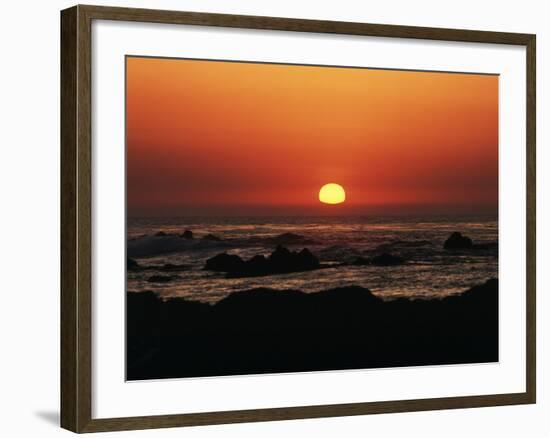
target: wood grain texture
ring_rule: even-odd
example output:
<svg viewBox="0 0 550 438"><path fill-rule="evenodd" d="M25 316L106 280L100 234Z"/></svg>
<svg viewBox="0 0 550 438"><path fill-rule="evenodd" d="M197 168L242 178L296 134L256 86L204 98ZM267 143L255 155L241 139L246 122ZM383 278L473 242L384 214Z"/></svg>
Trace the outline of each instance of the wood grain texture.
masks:
<svg viewBox="0 0 550 438"><path fill-rule="evenodd" d="M77 125L76 96L76 61L77 57L76 42L76 8L71 8L63 13L61 19L61 99L60 103L61 117L61 246L61 343L60 347L61 373L61 426L71 430L77 429L76 418L76 407L78 403L78 381L76 369L77 360L76 355L77 347L76 284L77 267L75 262L77 229L76 229L76 130Z"/></svg>
<svg viewBox="0 0 550 438"><path fill-rule="evenodd" d="M536 349L535 220L536 212L535 199L536 81L535 74L536 40L534 35L526 34L326 21L283 18L87 6L76 6L61 12L61 426L75 432L91 432L215 424L266 421L446 409L534 403L536 399ZM91 95L91 22L96 19L115 20L321 33L518 45L526 47L527 59L527 139L527 296L527 348L526 391L522 393L314 406L121 418L92 419L92 293L91 289L92 267L92 230L91 207L92 198Z"/></svg>
<svg viewBox="0 0 550 438"><path fill-rule="evenodd" d="M527 258L526 275L527 281L526 314L527 312L526 329L527 366L526 373L527 378L526 389L532 403L536 403L536 39L535 35L531 35L526 45L526 74L527 80L526 103L526 147L527 200L526 204L527 226L526 252Z"/></svg>
<svg viewBox="0 0 550 438"><path fill-rule="evenodd" d="M91 218L92 188L91 172L92 168L91 123L91 22L79 9L77 27L77 129L77 227L78 231L76 256L78 269L77 295L78 339L77 369L78 373L78 394L77 417L79 428L90 422L92 407L92 308L92 291L91 287L92 269L92 222Z"/></svg>
<svg viewBox="0 0 550 438"><path fill-rule="evenodd" d="M93 420L80 432L96 432L175 427L269 421L347 416L433 410L470 408L496 406L527 404L531 402L526 393L516 394L440 398L394 401L295 407L236 411L214 412L189 414L102 419Z"/></svg>
<svg viewBox="0 0 550 438"><path fill-rule="evenodd" d="M61 220L61 426L73 431L81 431L91 421L91 297L91 79L91 45L90 35L91 23L77 6L61 12L61 19Z"/></svg>
<svg viewBox="0 0 550 438"><path fill-rule="evenodd" d="M531 35L527 34L439 28L346 22L256 16L158 10L93 6L80 6L81 10L97 19L179 24L256 29L356 35L402 38L474 42L505 44L524 45L529 42Z"/></svg>

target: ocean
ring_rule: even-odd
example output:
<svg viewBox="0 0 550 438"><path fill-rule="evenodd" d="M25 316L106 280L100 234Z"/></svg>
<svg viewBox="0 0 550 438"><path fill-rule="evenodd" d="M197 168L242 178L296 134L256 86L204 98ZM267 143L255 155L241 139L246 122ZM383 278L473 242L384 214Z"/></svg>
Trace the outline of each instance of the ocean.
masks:
<svg viewBox="0 0 550 438"><path fill-rule="evenodd" d="M498 219L490 216L413 216L407 217L219 217L129 218L127 222L127 255L138 262L140 266L185 265L186 269L172 274L173 280L162 284L149 281L152 275L167 275L154 269L127 272L127 290L131 292L154 291L162 297L184 297L191 300L214 303L233 292L262 287L277 289L290 289L312 292L352 285L362 286L386 300L404 297L411 299L433 299L460 293L491 278L498 278ZM207 259L224 252L247 259L259 254L268 255L276 248L276 237L285 233L293 233L293 242L283 245L294 251L308 248L327 268L319 270L248 278L226 278L224 273L203 270ZM405 263L398 266L353 265L353 261L360 257L370 257L387 252L405 259ZM445 241L455 230L470 238L481 248L473 250L449 251L442 248ZM186 229L193 233L193 239L179 237Z"/></svg>

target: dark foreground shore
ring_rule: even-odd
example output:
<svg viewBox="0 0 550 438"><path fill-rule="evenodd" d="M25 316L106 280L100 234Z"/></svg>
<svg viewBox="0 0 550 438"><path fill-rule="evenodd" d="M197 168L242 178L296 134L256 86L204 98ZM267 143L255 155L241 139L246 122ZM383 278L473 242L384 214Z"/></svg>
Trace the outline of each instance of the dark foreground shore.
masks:
<svg viewBox="0 0 550 438"><path fill-rule="evenodd" d="M384 302L362 287L348 287L307 294L299 291L280 291L261 289L233 293L214 305L181 299L162 301L153 292L127 293L127 380L333 370L388 367L493 362L498 361L498 280L492 279L459 295L439 300L399 300Z"/></svg>

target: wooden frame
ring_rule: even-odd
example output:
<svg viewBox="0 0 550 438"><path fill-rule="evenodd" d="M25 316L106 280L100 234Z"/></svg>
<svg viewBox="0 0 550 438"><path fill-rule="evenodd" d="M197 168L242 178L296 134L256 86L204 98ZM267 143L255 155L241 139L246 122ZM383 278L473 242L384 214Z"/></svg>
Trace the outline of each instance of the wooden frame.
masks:
<svg viewBox="0 0 550 438"><path fill-rule="evenodd" d="M292 419L491 406L536 403L536 360L535 221L536 214L535 197L535 140L536 80L535 76L536 36L529 34L509 33L341 22L265 17L88 6L76 6L61 12L61 426L75 432L91 432ZM91 239L91 22L98 19L277 30L455 41L518 45L526 47L527 59L526 67L527 79L526 97L527 107L527 251L526 392L522 393L377 402L189 414L100 419L91 419L92 396Z"/></svg>

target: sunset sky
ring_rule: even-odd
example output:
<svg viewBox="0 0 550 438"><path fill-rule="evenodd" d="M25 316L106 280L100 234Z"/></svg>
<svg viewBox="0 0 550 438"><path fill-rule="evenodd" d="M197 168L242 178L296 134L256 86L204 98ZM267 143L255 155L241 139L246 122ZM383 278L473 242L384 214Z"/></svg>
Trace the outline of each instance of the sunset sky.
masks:
<svg viewBox="0 0 550 438"><path fill-rule="evenodd" d="M129 216L172 215L267 215L405 213L496 213L498 198L498 76L367 69L127 57L127 203ZM321 204L318 197L319 190L325 183L338 183L345 188L346 202L336 205Z"/></svg>

